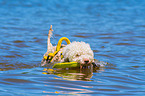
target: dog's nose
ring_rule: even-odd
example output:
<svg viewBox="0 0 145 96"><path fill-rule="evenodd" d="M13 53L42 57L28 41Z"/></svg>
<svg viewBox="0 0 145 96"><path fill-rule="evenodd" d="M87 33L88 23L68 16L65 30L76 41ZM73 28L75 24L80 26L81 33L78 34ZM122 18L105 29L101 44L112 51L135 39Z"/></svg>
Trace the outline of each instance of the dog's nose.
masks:
<svg viewBox="0 0 145 96"><path fill-rule="evenodd" d="M88 64L89 63L89 59L84 59L85 64Z"/></svg>
<svg viewBox="0 0 145 96"><path fill-rule="evenodd" d="M87 64L89 61L83 61Z"/></svg>

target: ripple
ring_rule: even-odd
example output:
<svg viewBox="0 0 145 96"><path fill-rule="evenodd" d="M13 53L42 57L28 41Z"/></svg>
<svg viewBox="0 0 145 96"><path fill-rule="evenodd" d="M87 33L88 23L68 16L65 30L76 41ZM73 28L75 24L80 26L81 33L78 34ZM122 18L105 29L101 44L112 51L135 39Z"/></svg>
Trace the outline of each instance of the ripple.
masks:
<svg viewBox="0 0 145 96"><path fill-rule="evenodd" d="M31 47L25 44L19 44L14 46L19 47L25 48L23 47Z"/></svg>
<svg viewBox="0 0 145 96"><path fill-rule="evenodd" d="M106 57L113 58L112 56L104 54L97 54L97 55Z"/></svg>
<svg viewBox="0 0 145 96"><path fill-rule="evenodd" d="M136 44L126 43L117 43L114 45L121 45L130 46L135 45L136 47Z"/></svg>
<svg viewBox="0 0 145 96"><path fill-rule="evenodd" d="M116 39L118 38L112 37L99 37L99 39Z"/></svg>
<svg viewBox="0 0 145 96"><path fill-rule="evenodd" d="M135 38L145 38L145 36L132 36Z"/></svg>
<svg viewBox="0 0 145 96"><path fill-rule="evenodd" d="M46 85L44 86L48 87L46 86L51 86L52 89L57 90L58 90L58 93L62 94L61 93L66 95L67 94L78 94L82 93L86 94L94 92L89 88L92 88L92 85L88 83L85 84L85 83L70 81L62 80L58 79L54 79L52 80L48 80L46 81ZM45 91L43 92L45 93L49 93L49 91L47 90Z"/></svg>
<svg viewBox="0 0 145 96"><path fill-rule="evenodd" d="M4 56L2 57L11 58L16 58L16 56L11 55L13 56L10 55L8 56Z"/></svg>
<svg viewBox="0 0 145 96"><path fill-rule="evenodd" d="M91 37L93 36L89 36L77 35L73 35L73 37L77 37L86 38Z"/></svg>
<svg viewBox="0 0 145 96"><path fill-rule="evenodd" d="M0 71L12 70L19 69L32 68L36 66L36 64L30 64L18 63L8 62L8 61L4 63L0 63L0 68L1 66Z"/></svg>
<svg viewBox="0 0 145 96"><path fill-rule="evenodd" d="M16 40L12 42L16 43L20 43L25 42L20 40Z"/></svg>
<svg viewBox="0 0 145 96"><path fill-rule="evenodd" d="M100 35L104 35L102 36L107 35L116 35L114 34L110 32L111 33L107 32L109 33L99 34Z"/></svg>
<svg viewBox="0 0 145 96"><path fill-rule="evenodd" d="M120 90L112 89L96 89L99 91L106 91L104 92L108 91L112 91L110 92L114 91L118 91Z"/></svg>
<svg viewBox="0 0 145 96"><path fill-rule="evenodd" d="M33 82L28 80L18 79L6 78L8 79L2 79L5 81L15 83L35 83Z"/></svg>
<svg viewBox="0 0 145 96"><path fill-rule="evenodd" d="M135 81L126 77L112 76L107 76L108 80L111 80L115 82L121 82L119 83L124 84L137 85L142 85L142 84L136 81L137 82L133 82Z"/></svg>
<svg viewBox="0 0 145 96"><path fill-rule="evenodd" d="M59 34L55 34L56 37L61 37L61 35Z"/></svg>
<svg viewBox="0 0 145 96"><path fill-rule="evenodd" d="M119 89L136 89L128 86L118 85L111 85L112 87L116 89L116 88Z"/></svg>
<svg viewBox="0 0 145 96"><path fill-rule="evenodd" d="M0 61L0 65L4 65L8 63L1 63Z"/></svg>
<svg viewBox="0 0 145 96"><path fill-rule="evenodd" d="M95 53L99 52L99 50L93 50L94 54Z"/></svg>
<svg viewBox="0 0 145 96"><path fill-rule="evenodd" d="M0 82L0 84L10 85L14 85L13 84L6 82Z"/></svg>

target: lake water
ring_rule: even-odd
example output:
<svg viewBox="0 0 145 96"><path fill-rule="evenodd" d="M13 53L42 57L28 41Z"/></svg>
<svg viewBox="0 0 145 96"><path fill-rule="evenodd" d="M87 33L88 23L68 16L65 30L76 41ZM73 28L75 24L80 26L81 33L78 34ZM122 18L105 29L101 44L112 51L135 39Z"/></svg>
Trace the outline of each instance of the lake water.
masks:
<svg viewBox="0 0 145 96"><path fill-rule="evenodd" d="M145 96L145 1L141 0L0 0L0 96L40 96L61 95L96 96L94 95L103 96ZM55 70L45 68L40 66L41 60L43 55L46 51L47 37L48 31L51 24L53 25L53 38L51 39L53 44L56 45L59 39L64 36L68 38L72 41L83 41L89 43L92 49L97 60L110 63L103 68L94 70L93 72L84 70L83 71L77 70L58 70L56 73Z"/></svg>

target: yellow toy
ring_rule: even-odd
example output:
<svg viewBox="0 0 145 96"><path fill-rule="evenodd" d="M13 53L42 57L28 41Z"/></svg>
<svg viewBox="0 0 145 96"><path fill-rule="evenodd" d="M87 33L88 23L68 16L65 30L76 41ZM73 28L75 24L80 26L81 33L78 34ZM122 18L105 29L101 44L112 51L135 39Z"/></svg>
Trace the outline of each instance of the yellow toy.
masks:
<svg viewBox="0 0 145 96"><path fill-rule="evenodd" d="M76 62L66 62L62 63L55 63L53 67L54 68L66 68L79 67L80 65Z"/></svg>

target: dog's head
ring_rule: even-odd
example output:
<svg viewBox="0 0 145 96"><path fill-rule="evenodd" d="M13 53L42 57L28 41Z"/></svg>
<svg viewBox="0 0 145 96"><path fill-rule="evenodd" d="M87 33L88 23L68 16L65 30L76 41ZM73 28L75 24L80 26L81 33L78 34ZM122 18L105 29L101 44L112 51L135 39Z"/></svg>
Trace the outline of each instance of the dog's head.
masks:
<svg viewBox="0 0 145 96"><path fill-rule="evenodd" d="M91 64L94 60L94 56L93 52L90 47L90 45L84 42L72 42L72 43L68 45L65 47L64 46L63 53L64 59L65 61L74 62L74 61L79 63L82 64Z"/></svg>

